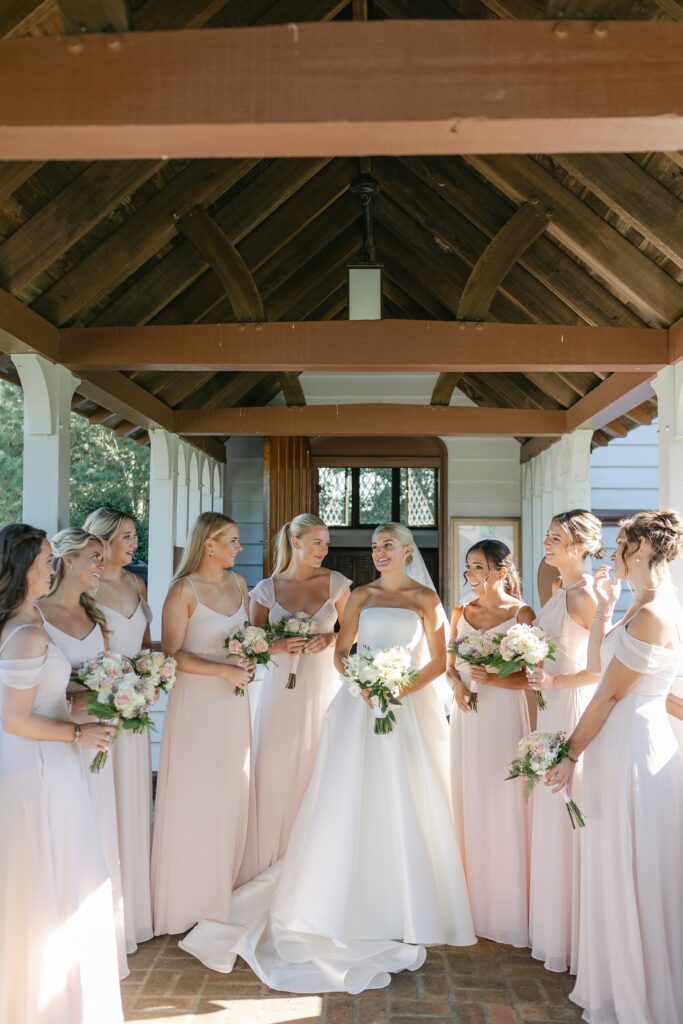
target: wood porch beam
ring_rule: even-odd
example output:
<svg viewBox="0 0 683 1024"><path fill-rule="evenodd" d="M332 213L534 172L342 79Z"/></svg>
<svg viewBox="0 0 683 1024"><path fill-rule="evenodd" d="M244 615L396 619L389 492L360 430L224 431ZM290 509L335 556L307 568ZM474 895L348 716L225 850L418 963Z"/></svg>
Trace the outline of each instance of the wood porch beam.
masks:
<svg viewBox="0 0 683 1024"><path fill-rule="evenodd" d="M632 152L677 150L683 145L683 113L677 100L683 93L680 25L660 22L614 22L595 31L590 22L467 20L403 22L390 20L373 22L301 23L268 27L96 35L70 38L25 38L0 40L0 149L10 160L207 157L439 153ZM167 84L184 68L183 87L169 92ZM405 75L406 52L411 56L411 74ZM459 96L455 116L451 97ZM492 78L502 87L491 90Z"/></svg>
<svg viewBox="0 0 683 1024"><path fill-rule="evenodd" d="M312 405L301 408L279 406L228 408L209 410L184 410L175 412L175 430L185 435L220 434L266 436L311 436L319 434L341 436L447 436L452 435L557 436L565 431L566 413L562 410L556 411L489 408L436 407L428 405L388 404L356 404L332 406Z"/></svg>
<svg viewBox="0 0 683 1024"><path fill-rule="evenodd" d="M673 364L683 359L683 319L679 319L676 323L672 324L669 330L669 362Z"/></svg>
<svg viewBox="0 0 683 1024"><path fill-rule="evenodd" d="M11 355L19 353L35 353L43 356L53 362L59 362L59 329L34 312L18 299L0 288L0 350Z"/></svg>
<svg viewBox="0 0 683 1024"><path fill-rule="evenodd" d="M655 397L651 383L652 373L617 372L612 374L566 411L567 423L567 431L572 431L580 427L590 427L597 429L605 426L642 403Z"/></svg>
<svg viewBox="0 0 683 1024"><path fill-rule="evenodd" d="M73 370L195 370L199 367L219 371L401 371L410 372L441 371L490 373L580 371L588 366L597 371L639 370L654 373L669 362L669 338L667 329L601 327L423 321L344 321L199 324L184 326L62 329L61 336L61 360Z"/></svg>
<svg viewBox="0 0 683 1024"><path fill-rule="evenodd" d="M536 197L536 203L526 203L519 207L510 219L493 238L475 264L460 297L457 315L458 320L484 321L500 284L522 254L544 232L552 212L549 208L543 211L538 209L539 203ZM453 393L463 372L447 373L441 372L434 386L431 401L434 405L449 405Z"/></svg>

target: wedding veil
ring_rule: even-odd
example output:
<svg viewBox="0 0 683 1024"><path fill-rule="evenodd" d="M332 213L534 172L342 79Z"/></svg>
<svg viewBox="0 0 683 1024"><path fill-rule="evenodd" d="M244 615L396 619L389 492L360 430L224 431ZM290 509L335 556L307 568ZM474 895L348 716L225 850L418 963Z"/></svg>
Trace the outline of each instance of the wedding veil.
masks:
<svg viewBox="0 0 683 1024"><path fill-rule="evenodd" d="M413 542L412 560L407 569L408 575L417 582L438 594L436 587L430 575L422 555L417 545ZM452 689L445 674L441 674L433 683L445 707L447 713L449 712L454 698ZM443 605L439 600L438 611L438 620L444 627L446 643L449 639L450 623ZM423 663L430 659L427 647L426 640L423 639L420 654Z"/></svg>

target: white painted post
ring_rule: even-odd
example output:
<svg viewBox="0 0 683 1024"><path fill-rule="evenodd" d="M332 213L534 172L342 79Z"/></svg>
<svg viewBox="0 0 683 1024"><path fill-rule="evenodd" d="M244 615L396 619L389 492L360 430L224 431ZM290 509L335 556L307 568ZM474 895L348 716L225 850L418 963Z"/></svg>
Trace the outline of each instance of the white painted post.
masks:
<svg viewBox="0 0 683 1024"><path fill-rule="evenodd" d="M201 475L200 496L200 507L202 512L212 510L212 496L211 492L212 478L212 469L213 459L210 457L206 457L203 463Z"/></svg>
<svg viewBox="0 0 683 1024"><path fill-rule="evenodd" d="M188 534L192 528L196 519L200 513L201 509L201 468L196 450L192 450L189 459L188 490Z"/></svg>
<svg viewBox="0 0 683 1024"><path fill-rule="evenodd" d="M531 460L522 465L522 514L521 525L522 547L522 561L521 570L524 593L528 595L527 600L532 601L534 574L534 550L533 495L533 465Z"/></svg>
<svg viewBox="0 0 683 1024"><path fill-rule="evenodd" d="M151 457L150 462L149 541L149 563L148 586L149 603L154 615L153 630L153 639L161 639L161 617L163 605L173 573L173 553L176 531L177 487L178 475L177 471L179 440L177 436L160 429L151 429L150 434Z"/></svg>
<svg viewBox="0 0 683 1024"><path fill-rule="evenodd" d="M558 468L561 475L563 507L554 509L554 513L579 508L591 510L590 455L593 430L580 429L562 437L560 444L562 455Z"/></svg>
<svg viewBox="0 0 683 1024"><path fill-rule="evenodd" d="M660 507L676 509L683 516L683 361L661 369L652 382L658 401L659 445L659 493ZM679 600L683 607L683 557L679 557L671 567L674 584L677 588ZM671 717L670 719L680 744L683 750L683 722ZM679 675L671 690L678 698L683 699L683 675Z"/></svg>
<svg viewBox="0 0 683 1024"><path fill-rule="evenodd" d="M216 461L214 465L213 478L212 501L212 508L214 512L220 513L224 513L224 488L225 464Z"/></svg>
<svg viewBox="0 0 683 1024"><path fill-rule="evenodd" d="M178 448L178 479L176 513L176 547L185 548L188 530L188 510L189 496L188 475L189 447L186 443L181 441Z"/></svg>
<svg viewBox="0 0 683 1024"><path fill-rule="evenodd" d="M52 363L35 354L17 354L12 357L22 384L24 396L23 508L24 522L46 530L48 537L68 526L70 519L70 425L71 399L79 380L65 368Z"/></svg>

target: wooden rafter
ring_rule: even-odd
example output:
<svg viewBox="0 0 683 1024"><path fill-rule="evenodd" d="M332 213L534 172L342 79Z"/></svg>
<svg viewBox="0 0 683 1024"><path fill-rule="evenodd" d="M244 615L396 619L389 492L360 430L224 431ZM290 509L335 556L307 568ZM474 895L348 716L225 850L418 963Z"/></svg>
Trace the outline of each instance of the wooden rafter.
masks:
<svg viewBox="0 0 683 1024"><path fill-rule="evenodd" d="M445 407L385 403L378 405L359 404L330 406L312 405L301 408L271 406L264 408L237 408L175 411L175 430L186 435L215 435L312 436L317 434L353 436L442 436L457 435L558 436L564 432L566 413L562 411Z"/></svg>
<svg viewBox="0 0 683 1024"><path fill-rule="evenodd" d="M672 112L671 97L683 93L679 25L659 22L615 22L597 35L584 23L554 23L455 19L450 21L302 24L235 30L131 33L115 40L94 34L62 47L45 38L0 40L0 149L12 159L121 158L214 156L456 153L598 151L636 152L679 149L683 134L683 117ZM186 69L184 88L170 92L165 85L181 66ZM490 90L491 75L506 83L504 90ZM411 75L405 75L405 52L411 52ZM458 116L453 116L452 95L458 95Z"/></svg>
<svg viewBox="0 0 683 1024"><path fill-rule="evenodd" d="M484 321L500 284L521 255L544 231L552 212L548 209L543 211L538 209L538 199L535 203L524 203L491 241L475 265L463 290L458 307L457 319L467 321ZM431 401L434 405L449 405L454 390L461 376L461 372L441 373L433 389Z"/></svg>
<svg viewBox="0 0 683 1024"><path fill-rule="evenodd" d="M531 158L522 156L494 157L467 156L467 161L481 175L517 202L526 202L537 196L541 203L553 209L554 213L547 232L560 241L619 293L626 295L645 321L657 326L668 325L683 313L683 287L630 243L617 231Z"/></svg>
<svg viewBox="0 0 683 1024"><path fill-rule="evenodd" d="M660 329L571 327L530 324L505 324L400 320L376 321L234 323L128 328L74 328L61 330L59 349L62 362L73 370L193 370L199 367L221 371L286 371L365 372L386 371L416 372L458 368L466 372L492 373L561 372L581 371L588 365L605 372L637 369L652 374L669 363L669 331ZM306 291L317 282L301 277Z"/></svg>
<svg viewBox="0 0 683 1024"><path fill-rule="evenodd" d="M131 29L127 0L56 0L61 15L65 33L70 34L108 32L125 33Z"/></svg>
<svg viewBox="0 0 683 1024"><path fill-rule="evenodd" d="M603 428L613 420L645 401L654 397L651 381L653 375L649 373L621 372L611 375L569 409L567 413L567 429L571 431L579 427L591 426L595 429Z"/></svg>

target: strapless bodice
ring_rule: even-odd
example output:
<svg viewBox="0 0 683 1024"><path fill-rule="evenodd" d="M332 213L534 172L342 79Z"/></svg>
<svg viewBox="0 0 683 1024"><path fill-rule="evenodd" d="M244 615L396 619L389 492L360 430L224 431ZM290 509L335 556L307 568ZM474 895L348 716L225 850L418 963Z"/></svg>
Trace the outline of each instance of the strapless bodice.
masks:
<svg viewBox="0 0 683 1024"><path fill-rule="evenodd" d="M422 621L418 613L412 609L396 607L371 607L361 610L359 622L357 648L360 655L369 650L380 650L399 645L415 653L424 634Z"/></svg>

